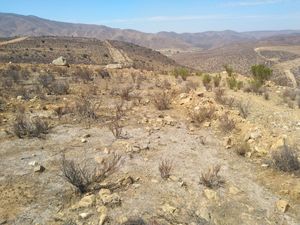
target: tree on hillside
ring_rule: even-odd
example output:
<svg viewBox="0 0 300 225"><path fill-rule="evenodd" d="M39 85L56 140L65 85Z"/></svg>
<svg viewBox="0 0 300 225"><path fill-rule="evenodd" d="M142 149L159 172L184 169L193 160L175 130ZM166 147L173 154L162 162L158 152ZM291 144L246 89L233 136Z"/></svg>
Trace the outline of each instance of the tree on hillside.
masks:
<svg viewBox="0 0 300 225"><path fill-rule="evenodd" d="M264 84L264 82L270 78L273 72L271 69L264 65L260 64L258 65L253 65L251 68L252 75L254 79L262 85Z"/></svg>

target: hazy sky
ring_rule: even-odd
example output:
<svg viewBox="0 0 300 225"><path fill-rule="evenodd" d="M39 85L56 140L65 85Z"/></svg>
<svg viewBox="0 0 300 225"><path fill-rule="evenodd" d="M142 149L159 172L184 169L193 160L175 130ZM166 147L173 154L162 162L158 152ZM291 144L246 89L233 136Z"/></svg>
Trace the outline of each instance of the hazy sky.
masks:
<svg viewBox="0 0 300 225"><path fill-rule="evenodd" d="M107 25L111 27L135 29L146 32L170 31L181 32L198 32L212 30L224 30L229 29L238 31L267 30L300 29L300 0L192 0L0 0L0 12L7 12L28 15L34 15L48 19L70 22Z"/></svg>

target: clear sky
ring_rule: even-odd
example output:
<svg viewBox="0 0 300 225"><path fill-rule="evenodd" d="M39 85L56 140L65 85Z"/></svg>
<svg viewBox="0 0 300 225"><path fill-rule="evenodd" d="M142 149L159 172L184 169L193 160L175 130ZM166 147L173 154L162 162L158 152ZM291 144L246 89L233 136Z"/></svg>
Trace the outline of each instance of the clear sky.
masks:
<svg viewBox="0 0 300 225"><path fill-rule="evenodd" d="M106 25L112 27L119 28L134 29L146 32L171 31L180 32L198 32L212 30L227 30L227 29L239 31L267 30L300 29L300 0L195 0L0 0L0 12L7 12L28 15L33 15L48 19L69 22Z"/></svg>

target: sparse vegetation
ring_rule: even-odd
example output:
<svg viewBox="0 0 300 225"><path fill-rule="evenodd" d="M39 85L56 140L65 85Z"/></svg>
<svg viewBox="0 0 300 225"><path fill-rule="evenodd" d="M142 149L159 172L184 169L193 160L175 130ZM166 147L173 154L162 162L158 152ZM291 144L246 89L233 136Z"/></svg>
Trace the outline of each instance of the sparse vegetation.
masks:
<svg viewBox="0 0 300 225"><path fill-rule="evenodd" d="M213 117L215 113L215 107L211 105L212 106L204 107L206 106L196 107L195 108L189 111L189 117L191 118L192 122L195 122L197 124L201 124L205 121L207 120L211 120Z"/></svg>
<svg viewBox="0 0 300 225"><path fill-rule="evenodd" d="M39 117L30 117L26 115L23 113L18 113L16 117L15 121L13 125L13 131L16 136L20 138L25 137L23 136L34 137L41 137L42 134L47 134L49 129L48 124L47 122L43 120Z"/></svg>
<svg viewBox="0 0 300 225"><path fill-rule="evenodd" d="M245 102L241 101L239 103L238 101L237 107L239 111L241 116L245 119L249 116L250 112L250 102L248 101Z"/></svg>
<svg viewBox="0 0 300 225"><path fill-rule="evenodd" d="M215 88L219 87L220 83L221 83L221 79L222 79L220 74L219 74L213 77L214 88L215 86Z"/></svg>
<svg viewBox="0 0 300 225"><path fill-rule="evenodd" d="M235 121L233 119L229 118L228 113L224 113L219 119L220 124L219 125L222 131L226 133L231 132L234 128L235 130L236 125Z"/></svg>
<svg viewBox="0 0 300 225"><path fill-rule="evenodd" d="M118 139L122 138L122 134L123 126L121 124L119 120L113 120L115 121L110 122L108 126L109 129L116 139Z"/></svg>
<svg viewBox="0 0 300 225"><path fill-rule="evenodd" d="M265 82L265 81L269 80L273 72L270 68L269 68L264 65L260 64L258 65L253 65L251 68L252 75L255 82L254 82L256 87L257 86L261 87Z"/></svg>
<svg viewBox="0 0 300 225"><path fill-rule="evenodd" d="M228 75L228 77L232 77L234 75L233 72L233 67L232 69L229 65L225 65L223 66L225 70Z"/></svg>
<svg viewBox="0 0 300 225"><path fill-rule="evenodd" d="M207 91L211 90L211 83L212 79L210 75L208 74L204 74L202 78L202 80L203 84Z"/></svg>
<svg viewBox="0 0 300 225"><path fill-rule="evenodd" d="M249 143L245 141L241 140L240 140L235 144L234 148L235 152L240 156L245 156L247 152L251 152L251 149Z"/></svg>
<svg viewBox="0 0 300 225"><path fill-rule="evenodd" d="M294 147L289 146L285 143L282 147L272 152L271 156L274 167L285 172L289 172L297 170L300 168L300 164L298 158L296 147L292 148Z"/></svg>
<svg viewBox="0 0 300 225"><path fill-rule="evenodd" d="M120 155L115 154L111 157L106 159L102 162L101 166L91 166L91 164L86 162L82 163L75 162L74 160L69 160L65 158L65 155L62 156L61 163L61 167L62 177L69 183L77 189L80 193L84 193L88 192L91 185L95 183L99 183L105 179L108 176L115 172L118 166L121 159Z"/></svg>
<svg viewBox="0 0 300 225"><path fill-rule="evenodd" d="M170 177L171 171L173 167L173 162L169 160L162 160L159 165L159 170L161 177L162 178L166 180L167 179Z"/></svg>
<svg viewBox="0 0 300 225"><path fill-rule="evenodd" d="M219 174L221 167L220 165L216 165L209 168L209 169L201 174L200 180L200 184L201 184L207 187L212 189L213 188L217 188L223 185L225 181L221 178Z"/></svg>
<svg viewBox="0 0 300 225"><path fill-rule="evenodd" d="M168 91L159 91L154 94L152 98L155 106L158 110L166 110L170 109L171 101L171 97L169 93L166 92Z"/></svg>
<svg viewBox="0 0 300 225"><path fill-rule="evenodd" d="M181 67L179 68L177 68L173 70L173 74L176 78L180 76L183 80L186 80L189 75L189 73L188 69Z"/></svg>
<svg viewBox="0 0 300 225"><path fill-rule="evenodd" d="M48 90L53 94L56 95L63 95L68 94L69 90L69 85L67 81L61 81L63 80L59 81L56 80L52 82L51 85L48 86Z"/></svg>

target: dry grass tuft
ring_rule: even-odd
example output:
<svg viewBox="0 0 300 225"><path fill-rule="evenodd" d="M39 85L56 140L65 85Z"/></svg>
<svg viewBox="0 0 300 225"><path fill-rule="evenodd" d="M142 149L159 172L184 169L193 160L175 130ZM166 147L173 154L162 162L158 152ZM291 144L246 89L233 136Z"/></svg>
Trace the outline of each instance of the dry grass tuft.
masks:
<svg viewBox="0 0 300 225"><path fill-rule="evenodd" d="M195 109L190 110L189 115L190 119L191 117L192 122L194 122L198 124L202 124L203 122L207 120L211 120L212 119L214 115L216 110L214 106L210 105L211 106L205 107L204 106L193 108Z"/></svg>
<svg viewBox="0 0 300 225"><path fill-rule="evenodd" d="M245 119L249 116L250 112L250 103L249 101L245 102L241 101L237 104L237 107L239 111L241 116Z"/></svg>
<svg viewBox="0 0 300 225"><path fill-rule="evenodd" d="M221 167L220 165L217 165L210 167L207 171L201 174L200 180L200 184L201 184L209 188L215 188L219 187L223 185L225 181L219 176L219 174Z"/></svg>
<svg viewBox="0 0 300 225"><path fill-rule="evenodd" d="M171 101L171 95L165 91L159 91L154 94L152 98L155 106L158 110L166 110L170 109Z"/></svg>
<svg viewBox="0 0 300 225"><path fill-rule="evenodd" d="M300 162L299 162L297 153L296 148L296 146L294 150L291 146L289 146L285 143L281 148L273 152L272 152L271 156L273 163L274 167L285 172L289 172L297 170L300 168Z"/></svg>
<svg viewBox="0 0 300 225"><path fill-rule="evenodd" d="M94 183L99 183L105 179L108 176L115 172L118 166L122 156L115 154L110 158L105 159L100 166L87 166L91 164L84 163L82 164L76 162L73 160L67 160L63 154L61 161L61 167L62 177L69 183L73 186L81 193L85 193L90 190L90 186Z"/></svg>
<svg viewBox="0 0 300 225"><path fill-rule="evenodd" d="M234 120L230 118L229 119L228 113L226 113L222 115L219 119L220 124L219 125L221 129L223 132L227 133L231 132L234 128L235 130L236 125Z"/></svg>
<svg viewBox="0 0 300 225"><path fill-rule="evenodd" d="M166 180L167 179L170 177L170 174L173 167L173 162L169 160L162 160L159 165L159 170L161 177L162 178Z"/></svg>

